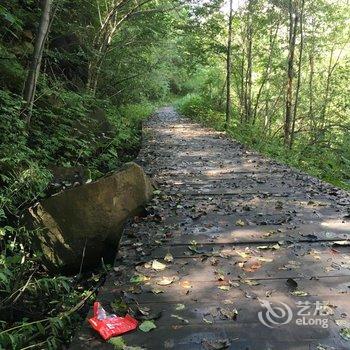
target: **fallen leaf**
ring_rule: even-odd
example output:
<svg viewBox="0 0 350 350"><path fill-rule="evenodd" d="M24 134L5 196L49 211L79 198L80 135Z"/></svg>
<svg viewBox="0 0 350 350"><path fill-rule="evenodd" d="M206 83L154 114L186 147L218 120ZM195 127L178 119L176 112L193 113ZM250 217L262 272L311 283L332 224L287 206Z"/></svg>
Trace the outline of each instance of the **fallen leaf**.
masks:
<svg viewBox="0 0 350 350"><path fill-rule="evenodd" d="M309 253L315 260L319 260L321 259L320 252L314 249L312 249Z"/></svg>
<svg viewBox="0 0 350 350"><path fill-rule="evenodd" d="M246 266L248 264L246 263L244 268L243 266L243 270L246 272L254 272L262 267L262 264L259 262L255 262L250 265Z"/></svg>
<svg viewBox="0 0 350 350"><path fill-rule="evenodd" d="M139 327L140 330L144 332L148 332L156 328L157 328L154 322L155 321L149 320L142 322Z"/></svg>
<svg viewBox="0 0 350 350"><path fill-rule="evenodd" d="M119 316L125 316L125 313L126 315L128 309L128 305L120 298L115 300L110 304L114 313Z"/></svg>
<svg viewBox="0 0 350 350"><path fill-rule="evenodd" d="M241 282L250 286L256 286L260 284L260 283L254 280L246 279L242 280L241 281Z"/></svg>
<svg viewBox="0 0 350 350"><path fill-rule="evenodd" d="M225 291L229 291L230 290L230 286L226 285L221 285L223 286L218 286L219 289Z"/></svg>
<svg viewBox="0 0 350 350"><path fill-rule="evenodd" d="M269 290L265 292L265 296L268 297L270 297L274 291L270 290Z"/></svg>
<svg viewBox="0 0 350 350"><path fill-rule="evenodd" d="M175 318L186 324L190 323L189 322L188 320L181 317L177 315L173 314L170 316L173 318Z"/></svg>
<svg viewBox="0 0 350 350"><path fill-rule="evenodd" d="M246 298L251 299L257 299L257 295L253 293L246 291L245 294Z"/></svg>
<svg viewBox="0 0 350 350"><path fill-rule="evenodd" d="M155 270L164 270L167 266L164 264L156 260L153 260L152 264L152 268Z"/></svg>
<svg viewBox="0 0 350 350"><path fill-rule="evenodd" d="M218 274L217 279L219 281L224 281L225 280L225 276L220 274Z"/></svg>
<svg viewBox="0 0 350 350"><path fill-rule="evenodd" d="M301 267L301 263L296 261L289 261L288 264L287 264L280 268L278 269L282 270L299 269Z"/></svg>
<svg viewBox="0 0 350 350"><path fill-rule="evenodd" d="M150 269L152 266L152 261L150 262L146 262L144 265L144 266L146 269Z"/></svg>
<svg viewBox="0 0 350 350"><path fill-rule="evenodd" d="M197 246L192 245L187 247L189 248L188 249L192 252L198 254L202 253L195 247Z"/></svg>
<svg viewBox="0 0 350 350"><path fill-rule="evenodd" d="M350 330L350 321L348 320L341 319L337 319L336 321L335 319L335 322L339 327L344 328L349 328Z"/></svg>
<svg viewBox="0 0 350 350"><path fill-rule="evenodd" d="M174 348L175 344L174 339L172 339L164 341L164 349L170 349Z"/></svg>
<svg viewBox="0 0 350 350"><path fill-rule="evenodd" d="M229 340L228 339L214 340L210 340L203 339L202 341L202 345L205 350L220 350L229 348L231 344Z"/></svg>
<svg viewBox="0 0 350 350"><path fill-rule="evenodd" d="M303 297L308 296L308 293L304 291L298 290L294 290L296 291L291 291L290 293L295 296Z"/></svg>
<svg viewBox="0 0 350 350"><path fill-rule="evenodd" d="M318 344L316 348L316 350L335 350L335 348L324 345Z"/></svg>
<svg viewBox="0 0 350 350"><path fill-rule="evenodd" d="M224 301L223 299L223 304L228 305L232 305L234 302L233 301L229 299L225 299Z"/></svg>
<svg viewBox="0 0 350 350"><path fill-rule="evenodd" d="M273 259L271 258L258 257L257 259L262 262L273 262Z"/></svg>
<svg viewBox="0 0 350 350"><path fill-rule="evenodd" d="M131 283L141 283L149 280L150 278L146 276L142 275L135 275L131 277L130 280Z"/></svg>
<svg viewBox="0 0 350 350"><path fill-rule="evenodd" d="M242 227L245 226L245 222L242 220L240 219L236 221L235 225L238 226Z"/></svg>
<svg viewBox="0 0 350 350"><path fill-rule="evenodd" d="M173 256L169 253L168 252L164 258L164 262L165 261L169 263L172 263L174 260Z"/></svg>
<svg viewBox="0 0 350 350"><path fill-rule="evenodd" d="M138 306L138 311L141 315L145 316L149 316L150 312L150 308L146 307L142 307Z"/></svg>
<svg viewBox="0 0 350 350"><path fill-rule="evenodd" d="M270 249L270 246L266 245L262 246L257 246L257 249L262 250L266 250Z"/></svg>
<svg viewBox="0 0 350 350"><path fill-rule="evenodd" d="M212 256L209 260L212 266L217 266L217 265L219 261L217 258L213 257Z"/></svg>
<svg viewBox="0 0 350 350"><path fill-rule="evenodd" d="M334 244L331 245L336 246L350 246L350 240L344 240L340 241L336 241L332 243Z"/></svg>
<svg viewBox="0 0 350 350"><path fill-rule="evenodd" d="M181 282L181 286L186 289L188 289L192 288L192 286L190 282L186 280Z"/></svg>
<svg viewBox="0 0 350 350"><path fill-rule="evenodd" d="M350 328L342 328L339 332L340 335L344 340L349 341L350 341Z"/></svg>
<svg viewBox="0 0 350 350"><path fill-rule="evenodd" d="M238 282L235 282L230 280L228 281L230 286L233 287L237 288L238 287L240 286Z"/></svg>
<svg viewBox="0 0 350 350"><path fill-rule="evenodd" d="M237 250L236 249L236 253L240 256L245 259L250 258L250 254L249 253Z"/></svg>
<svg viewBox="0 0 350 350"><path fill-rule="evenodd" d="M113 337L107 342L114 346L112 347L116 350L123 350L126 344L125 343L122 337Z"/></svg>
<svg viewBox="0 0 350 350"><path fill-rule="evenodd" d="M208 324L213 324L213 317L210 315L206 315L203 317L203 321ZM211 317L211 319L208 319L208 317Z"/></svg>
<svg viewBox="0 0 350 350"><path fill-rule="evenodd" d="M174 282L174 277L162 277L162 279L158 281L157 282L158 285L164 286L169 285Z"/></svg>
<svg viewBox="0 0 350 350"><path fill-rule="evenodd" d="M180 311L185 309L185 305L183 304L178 304L175 306L175 310Z"/></svg>
<svg viewBox="0 0 350 350"><path fill-rule="evenodd" d="M237 309L231 309L233 310L221 308L220 311L221 314L225 319L236 320L238 313Z"/></svg>
<svg viewBox="0 0 350 350"><path fill-rule="evenodd" d="M159 294L164 293L164 290L156 288L155 288L151 290L153 294Z"/></svg>

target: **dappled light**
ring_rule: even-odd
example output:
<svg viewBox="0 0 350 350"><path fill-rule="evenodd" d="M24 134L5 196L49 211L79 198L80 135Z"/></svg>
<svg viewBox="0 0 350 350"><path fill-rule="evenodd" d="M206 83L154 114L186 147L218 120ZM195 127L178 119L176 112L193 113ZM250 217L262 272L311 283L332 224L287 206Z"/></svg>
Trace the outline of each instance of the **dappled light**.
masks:
<svg viewBox="0 0 350 350"><path fill-rule="evenodd" d="M0 0L0 350L46 349L51 350L165 350L350 350L350 89L350 0L61 0Z"/></svg>
<svg viewBox="0 0 350 350"><path fill-rule="evenodd" d="M267 349L270 343L280 348L295 349L321 344L342 349L345 343L340 334L339 319L350 312L349 287L350 266L349 247L349 235L350 223L346 220L347 206L341 205L350 199L346 192L328 195L325 190L331 187L306 175L244 149L237 143L188 121L170 109L163 109L150 119L146 126L147 137L139 157L157 185L156 195L147 210L153 214L129 225L126 230L116 262L118 273L111 273L99 299L107 305L120 298L133 310L148 310L145 319L151 318L156 326L152 333L131 333L122 337L128 345L154 349L169 346L178 349L206 349L206 342L218 344L223 341L232 349ZM291 319L285 324L278 324L278 331L265 325L266 319L260 317L266 303L285 308L291 313ZM101 342L86 328L79 335L74 348L101 347ZM299 303L310 306L313 312L302 318L298 317ZM227 172L222 164L241 164L234 172ZM246 164L259 165L247 171Z"/></svg>

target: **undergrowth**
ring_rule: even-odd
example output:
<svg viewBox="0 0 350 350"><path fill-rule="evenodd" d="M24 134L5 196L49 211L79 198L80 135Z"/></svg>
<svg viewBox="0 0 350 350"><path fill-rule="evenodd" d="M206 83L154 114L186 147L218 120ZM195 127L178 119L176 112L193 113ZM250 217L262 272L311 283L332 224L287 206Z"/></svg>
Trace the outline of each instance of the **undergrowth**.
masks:
<svg viewBox="0 0 350 350"><path fill-rule="evenodd" d="M148 103L128 105L117 107L107 100L99 100L87 95L59 89L47 89L38 101L34 111L30 128L28 129L22 114L21 96L0 89L0 132L2 139L0 146L0 308L1 315L0 328L0 349L57 349L70 342L75 325L81 320L79 312L84 311L92 298L104 273L102 269L84 275L72 276L50 275L33 243L35 232L31 232L23 227L21 218L27 207L48 195L48 190L52 177L50 166L74 167L81 166L88 170L92 181L117 168L124 162L133 159L136 155L140 145L141 121L152 112L153 106ZM98 119L92 118L90 113L94 110L101 115Z"/></svg>

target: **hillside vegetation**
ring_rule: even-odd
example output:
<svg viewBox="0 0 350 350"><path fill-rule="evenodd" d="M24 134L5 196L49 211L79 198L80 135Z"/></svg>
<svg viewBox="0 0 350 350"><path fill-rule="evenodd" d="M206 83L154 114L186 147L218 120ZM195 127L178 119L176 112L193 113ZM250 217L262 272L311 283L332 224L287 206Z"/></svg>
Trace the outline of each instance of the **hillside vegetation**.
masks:
<svg viewBox="0 0 350 350"><path fill-rule="evenodd" d="M343 188L350 189L350 135L349 98L350 93L349 6L348 1L316 0L248 0L235 7L233 1L169 0L160 1L152 0L4 0L0 4L0 169L0 349L58 349L69 343L75 327L88 307L109 266L104 265L93 271L83 271L75 276L50 273L35 245L35 232L24 228L23 215L27 208L44 198L68 188L98 179L136 156L140 146L142 121L160 105L172 103L185 115L227 133L250 147L280 159ZM75 169L78 175L74 180L57 182L55 171L62 168Z"/></svg>

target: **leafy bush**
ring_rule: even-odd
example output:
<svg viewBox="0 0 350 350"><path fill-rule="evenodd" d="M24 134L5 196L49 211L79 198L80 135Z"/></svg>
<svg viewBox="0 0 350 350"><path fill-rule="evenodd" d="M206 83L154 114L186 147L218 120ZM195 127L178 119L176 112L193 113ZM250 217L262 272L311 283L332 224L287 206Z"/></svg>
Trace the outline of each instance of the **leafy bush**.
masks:
<svg viewBox="0 0 350 350"><path fill-rule="evenodd" d="M81 94L57 89L43 89L43 93L34 112L29 130L20 111L22 107L21 96L0 89L0 132L3 141L0 146L0 310L2 315L0 323L0 345L6 349L19 349L30 346L48 349L56 349L69 342L75 325L80 319L78 310L82 305L81 300L88 300L94 295L85 289L96 283L95 278L83 285L82 280L61 276L49 276L42 262L40 252L36 251L34 243L35 232L27 231L21 224L22 211L37 200L46 196L46 192L52 177L48 165L67 166L82 166L88 169L95 179L107 172L114 170L124 162L134 158L139 148L141 132L141 121L152 112L153 107L150 103L128 105L117 108L107 100L98 100L86 94ZM104 134L91 116L91 110L101 108L105 113L105 121L110 132Z"/></svg>
<svg viewBox="0 0 350 350"><path fill-rule="evenodd" d="M201 122L207 125L215 128L219 130L223 130L225 123L225 116L223 113L216 111L211 108L210 103L206 102L205 98L199 95L195 94L189 94L176 102L176 106L179 111L183 114L193 119Z"/></svg>

